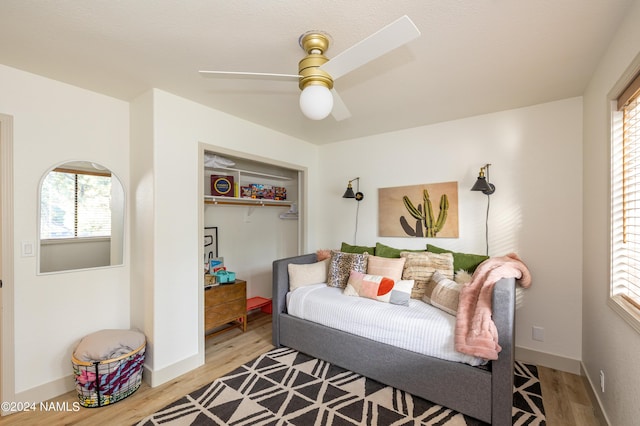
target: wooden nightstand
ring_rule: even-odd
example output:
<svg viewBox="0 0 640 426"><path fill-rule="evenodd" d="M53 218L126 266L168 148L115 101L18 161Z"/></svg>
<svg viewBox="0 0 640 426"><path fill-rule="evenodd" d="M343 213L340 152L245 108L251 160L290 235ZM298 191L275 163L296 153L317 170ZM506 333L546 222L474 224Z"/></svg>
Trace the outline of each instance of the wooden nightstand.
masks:
<svg viewBox="0 0 640 426"><path fill-rule="evenodd" d="M206 338L232 329L238 326L244 333L246 330L246 309L247 305L246 296L246 281L237 279L234 284L222 284L205 289L204 314L204 326ZM227 327L220 329L216 328L227 325Z"/></svg>

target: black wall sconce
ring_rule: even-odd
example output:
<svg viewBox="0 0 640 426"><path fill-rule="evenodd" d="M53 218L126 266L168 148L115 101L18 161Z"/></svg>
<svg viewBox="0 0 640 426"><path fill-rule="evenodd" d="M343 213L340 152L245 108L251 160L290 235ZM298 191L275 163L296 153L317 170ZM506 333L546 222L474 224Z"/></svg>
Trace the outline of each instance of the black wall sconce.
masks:
<svg viewBox="0 0 640 426"><path fill-rule="evenodd" d="M346 190L343 196L343 198L352 198L356 200L357 201L361 201L364 197L363 193L359 191L359 177L357 177L353 179L348 181L348 185ZM353 190L352 184L355 180L357 183L357 188L355 194Z"/></svg>
<svg viewBox="0 0 640 426"><path fill-rule="evenodd" d="M487 207L485 223L485 231L486 253L487 257L489 254L488 229L488 224L490 205L490 195L495 192L495 186L489 182L489 170L490 164L486 164L485 166L480 169L479 175L475 183L471 189L471 191L480 191L484 194L488 196L487 201ZM486 177L484 176L486 171Z"/></svg>
<svg viewBox="0 0 640 426"><path fill-rule="evenodd" d="M473 191L482 191L486 195L492 195L495 191L495 186L489 182L489 170L490 164L486 164L485 166L480 169L479 175L476 182L471 189ZM485 175L485 170L486 172L486 178Z"/></svg>
<svg viewBox="0 0 640 426"><path fill-rule="evenodd" d="M348 185L343 197L349 199L354 199L358 201L357 205L355 221L354 244L357 244L358 215L360 205L359 201L361 201L364 197L363 193L359 191L359 177L357 177L348 181ZM354 194L352 184L355 180L357 184L356 188L356 192Z"/></svg>

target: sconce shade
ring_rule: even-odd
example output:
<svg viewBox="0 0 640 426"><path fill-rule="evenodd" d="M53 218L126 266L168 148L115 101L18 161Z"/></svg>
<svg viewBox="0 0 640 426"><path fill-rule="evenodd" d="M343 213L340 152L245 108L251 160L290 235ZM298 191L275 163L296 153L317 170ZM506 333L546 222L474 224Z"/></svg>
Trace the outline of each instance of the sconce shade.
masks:
<svg viewBox="0 0 640 426"><path fill-rule="evenodd" d="M492 189L490 185L486 180L486 179L483 175L482 177L478 177L477 180L471 189L471 191L483 191L481 192L491 191Z"/></svg>
<svg viewBox="0 0 640 426"><path fill-rule="evenodd" d="M347 188L343 196L343 198L355 198L355 195L351 184L349 183Z"/></svg>

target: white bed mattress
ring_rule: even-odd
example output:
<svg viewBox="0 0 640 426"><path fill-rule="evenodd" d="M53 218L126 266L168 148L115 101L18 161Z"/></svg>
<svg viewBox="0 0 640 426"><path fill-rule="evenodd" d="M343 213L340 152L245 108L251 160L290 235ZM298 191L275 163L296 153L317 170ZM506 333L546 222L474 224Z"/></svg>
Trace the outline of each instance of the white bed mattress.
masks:
<svg viewBox="0 0 640 426"><path fill-rule="evenodd" d="M408 306L395 305L361 297L345 296L340 288L329 287L324 283L299 288L287 295L287 310L290 315L317 323L363 337L426 355L447 360L466 363L474 366L485 364L485 360L454 351L454 339L455 317L441 310L419 300L411 299Z"/></svg>

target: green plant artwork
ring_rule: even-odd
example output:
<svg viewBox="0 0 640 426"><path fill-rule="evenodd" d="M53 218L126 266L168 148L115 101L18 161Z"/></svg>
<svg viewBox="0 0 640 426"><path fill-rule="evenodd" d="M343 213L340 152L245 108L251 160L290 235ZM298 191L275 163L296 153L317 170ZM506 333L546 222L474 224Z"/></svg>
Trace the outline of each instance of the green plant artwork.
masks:
<svg viewBox="0 0 640 426"><path fill-rule="evenodd" d="M384 237L448 238L458 238L458 182L442 182L436 183L385 188L378 188L378 228L379 236Z"/></svg>
<svg viewBox="0 0 640 426"><path fill-rule="evenodd" d="M417 219L415 228L412 228L404 216L400 217L401 226L409 236L422 237L436 237L437 233L441 231L447 220L447 214L449 207L449 202L447 194L442 194L440 198L440 208L437 219L434 222L434 213L428 190L424 188L423 193L423 203L425 207L424 212L420 203L416 208L408 196L404 195L403 200L404 206L413 217ZM425 236L422 230L423 226L426 234Z"/></svg>

